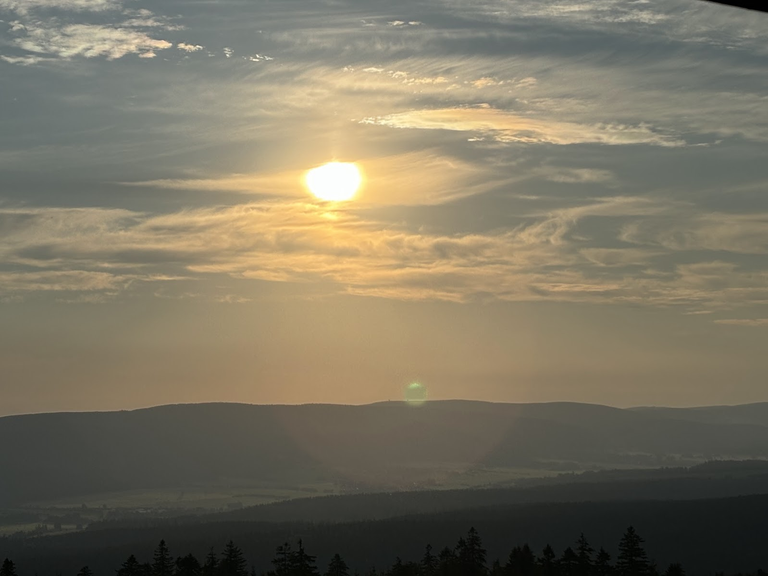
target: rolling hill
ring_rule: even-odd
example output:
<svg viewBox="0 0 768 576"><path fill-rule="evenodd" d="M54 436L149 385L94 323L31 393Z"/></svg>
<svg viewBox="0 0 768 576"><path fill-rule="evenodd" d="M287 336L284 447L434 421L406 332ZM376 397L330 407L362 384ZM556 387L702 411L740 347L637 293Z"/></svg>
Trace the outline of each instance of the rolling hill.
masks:
<svg viewBox="0 0 768 576"><path fill-rule="evenodd" d="M768 458L768 425L760 416L766 405L687 409L623 409L575 403L505 404L463 401L440 401L417 406L391 402L360 406L321 405L269 406L235 404L175 405L121 412L36 414L0 418L0 504L5 506L103 492L156 488L179 489L202 485L247 485L282 486L332 482L351 491L395 490L445 486L465 472L482 468L555 471L690 464L713 459Z"/></svg>

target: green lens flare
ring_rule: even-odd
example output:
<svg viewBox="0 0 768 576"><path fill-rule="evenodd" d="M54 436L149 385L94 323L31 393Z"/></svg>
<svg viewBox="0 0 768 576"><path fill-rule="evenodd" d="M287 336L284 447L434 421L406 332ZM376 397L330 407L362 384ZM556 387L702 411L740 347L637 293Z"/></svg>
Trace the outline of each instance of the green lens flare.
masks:
<svg viewBox="0 0 768 576"><path fill-rule="evenodd" d="M417 406L421 405L427 401L427 390L425 386L418 382L414 382L405 387L404 394L405 402L410 405Z"/></svg>

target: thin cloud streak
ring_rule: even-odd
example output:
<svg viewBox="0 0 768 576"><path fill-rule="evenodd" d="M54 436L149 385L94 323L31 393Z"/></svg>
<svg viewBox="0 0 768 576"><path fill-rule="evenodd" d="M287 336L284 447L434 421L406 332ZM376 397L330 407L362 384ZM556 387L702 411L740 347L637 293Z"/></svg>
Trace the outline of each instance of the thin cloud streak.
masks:
<svg viewBox="0 0 768 576"><path fill-rule="evenodd" d="M654 265L660 251L587 248L572 233L584 218L643 218L676 208L652 203L645 199L615 198L543 215L515 229L495 234L442 235L412 232L363 220L350 211L330 210L318 204L269 202L193 210L154 216L121 210L79 209L4 209L0 214L9 224L3 238L2 261L9 265L44 268L38 272L6 272L5 293L47 289L124 290L135 280L161 280L169 266L188 276L218 274L239 278L298 283L330 281L342 292L387 298L465 302L485 298L516 301L596 302L728 309L768 302L768 270L746 270L735 264L713 260L680 265L664 270Z"/></svg>
<svg viewBox="0 0 768 576"><path fill-rule="evenodd" d="M621 125L584 125L541 118L523 117L485 105L476 107L422 110L401 113L375 118L366 118L360 122L399 128L427 130L447 130L468 132L483 135L499 142L514 142L532 144L540 143L563 145L582 143L592 143L614 145L646 144L671 147L686 145L684 140L659 133L644 125L633 126Z"/></svg>

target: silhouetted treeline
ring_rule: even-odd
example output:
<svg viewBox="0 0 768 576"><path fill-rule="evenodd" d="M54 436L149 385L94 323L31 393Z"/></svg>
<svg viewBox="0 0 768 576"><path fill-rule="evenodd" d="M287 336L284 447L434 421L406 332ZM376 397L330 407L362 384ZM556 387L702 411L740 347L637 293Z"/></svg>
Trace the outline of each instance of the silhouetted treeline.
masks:
<svg viewBox="0 0 768 576"><path fill-rule="evenodd" d="M527 544L514 547L506 558L489 561L479 533L473 528L452 547L446 547L436 553L428 544L421 559L404 561L398 556L390 567L381 571L374 568L363 574L352 570L337 552L324 570L317 566L316 557L308 553L301 539L293 546L287 542L277 547L271 563L273 568L260 576L686 576L685 569L678 563L672 563L662 570L647 555L643 546L644 541L632 526L626 529L618 545L618 552L615 562L604 548L595 549L583 534L559 554L548 544L538 554ZM192 554L173 558L164 540L160 540L151 562L140 563L132 553L115 572L115 576L256 576L256 568L249 567L241 549L230 540L219 555L212 548L202 562ZM18 573L12 560L6 558L0 567L0 576L27 576ZM98 576L86 565L79 570L76 576ZM763 570L758 570L753 576L768 576ZM732 576L750 576L741 573Z"/></svg>

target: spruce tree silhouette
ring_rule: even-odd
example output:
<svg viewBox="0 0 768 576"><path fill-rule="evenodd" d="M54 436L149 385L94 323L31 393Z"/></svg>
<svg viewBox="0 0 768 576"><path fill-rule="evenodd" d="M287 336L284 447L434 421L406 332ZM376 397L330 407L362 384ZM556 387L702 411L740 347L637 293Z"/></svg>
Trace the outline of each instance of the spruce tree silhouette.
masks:
<svg viewBox="0 0 768 576"><path fill-rule="evenodd" d="M315 563L317 557L307 554L303 546L303 542L300 538L298 542L298 548L291 556L291 576L320 576Z"/></svg>
<svg viewBox="0 0 768 576"><path fill-rule="evenodd" d="M275 556L272 561L274 568L274 570L270 573L276 576L290 576L292 563L292 551L289 543L286 542L282 545L278 546L276 550Z"/></svg>
<svg viewBox="0 0 768 576"><path fill-rule="evenodd" d="M664 572L664 576L685 576L685 572L681 564L677 563L673 563L668 566L666 571Z"/></svg>
<svg viewBox="0 0 768 576"><path fill-rule="evenodd" d="M349 568L340 555L337 552L332 558L330 562L327 570L324 576L349 576Z"/></svg>
<svg viewBox="0 0 768 576"><path fill-rule="evenodd" d="M510 576L532 576L536 570L536 558L528 543L521 546L516 546L510 553L504 572Z"/></svg>
<svg viewBox="0 0 768 576"><path fill-rule="evenodd" d="M153 555L152 572L153 576L173 576L174 568L174 562L171 556L164 540L161 540Z"/></svg>
<svg viewBox="0 0 768 576"><path fill-rule="evenodd" d="M175 563L176 565L176 576L201 576L201 572L202 568L197 558L190 553L186 556L177 558Z"/></svg>
<svg viewBox="0 0 768 576"><path fill-rule="evenodd" d="M594 549L589 544L583 533L581 533L579 538L577 541L577 546L576 550L578 558L578 563L577 572L578 576L590 576L593 567L592 556Z"/></svg>
<svg viewBox="0 0 768 576"><path fill-rule="evenodd" d="M610 563L611 558L609 554L601 547L596 557L593 570L594 576L610 576L612 573L612 567Z"/></svg>
<svg viewBox="0 0 768 576"><path fill-rule="evenodd" d="M457 545L456 550L461 576L482 576L487 573L486 562L486 550L482 547L482 542L477 531L472 527L468 532L466 540L462 538Z"/></svg>
<svg viewBox="0 0 768 576"><path fill-rule="evenodd" d="M422 576L433 576L437 573L438 562L437 558L432 553L432 546L427 543L424 554L420 562L420 572Z"/></svg>
<svg viewBox="0 0 768 576"><path fill-rule="evenodd" d="M647 576L649 573L649 565L646 553L642 546L644 540L638 535L633 526L629 526L622 538L619 544L619 553L617 558L616 569L618 576Z"/></svg>
<svg viewBox="0 0 768 576"><path fill-rule="evenodd" d="M548 543L543 550L542 553L537 562L539 566L541 575L544 576L555 576L557 573L557 566L556 555L552 547Z"/></svg>
<svg viewBox="0 0 768 576"><path fill-rule="evenodd" d="M459 573L458 560L455 551L446 546L441 551L438 556L438 565L437 574L440 576L453 576Z"/></svg>
<svg viewBox="0 0 768 576"><path fill-rule="evenodd" d="M0 567L0 576L17 576L15 565L10 559L6 558L5 559Z"/></svg>
<svg viewBox="0 0 768 576"><path fill-rule="evenodd" d="M398 557L388 573L389 576L420 576L420 564L413 562L407 562L403 563L401 559Z"/></svg>
<svg viewBox="0 0 768 576"><path fill-rule="evenodd" d="M121 566L116 572L116 576L140 576L143 572L141 564L137 560L135 556L132 553L125 562Z"/></svg>
<svg viewBox="0 0 768 576"><path fill-rule="evenodd" d="M559 574L563 576L578 576L579 560L578 556L571 547L567 547L558 561L557 565Z"/></svg>
<svg viewBox="0 0 768 576"><path fill-rule="evenodd" d="M643 547L643 540L631 525L621 538L616 566L612 568L610 555L601 547L597 555L582 533L578 539L575 548L567 547L559 559L550 545L546 545L538 559L527 544L513 548L505 566L495 559L489 571L486 562L486 551L477 531L471 527L466 537L461 538L453 549L445 547L437 557L432 553L432 547L428 545L420 562L402 561L399 556L391 569L378 573L375 568L368 571L367 576L481 576L661 576L655 564L649 560ZM248 565L241 550L230 539L219 559L212 547L202 567L194 555L189 554L172 562L165 541L161 540L153 556L153 563L140 564L133 554L115 571L118 576L256 576L255 567L248 571ZM288 543L278 547L273 561L274 569L267 576L320 576L316 564L316 557L308 554L299 539L297 549L292 549ZM350 576L351 569L337 552L332 558L323 576ZM0 567L0 576L18 576L13 562L6 558ZM670 564L663 576L686 576L680 564ZM76 576L94 576L89 567L84 566ZM755 576L768 576L766 572L759 570Z"/></svg>
<svg viewBox="0 0 768 576"><path fill-rule="evenodd" d="M247 563L240 548L237 547L231 539L225 547L219 567L219 576L248 576Z"/></svg>
<svg viewBox="0 0 768 576"><path fill-rule="evenodd" d="M219 564L217 556L213 548L211 548L208 553L205 560L203 565L201 571L202 576L217 576L218 572Z"/></svg>

